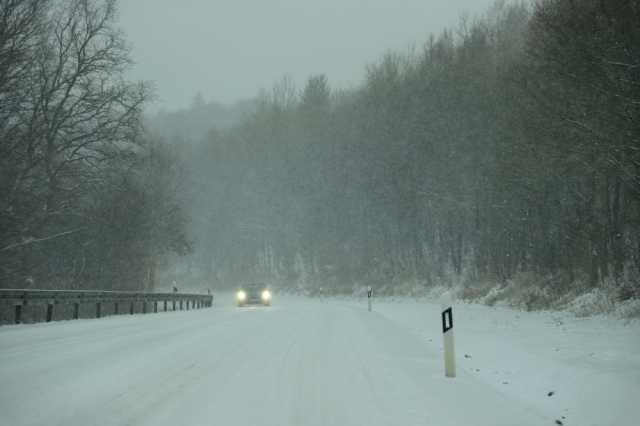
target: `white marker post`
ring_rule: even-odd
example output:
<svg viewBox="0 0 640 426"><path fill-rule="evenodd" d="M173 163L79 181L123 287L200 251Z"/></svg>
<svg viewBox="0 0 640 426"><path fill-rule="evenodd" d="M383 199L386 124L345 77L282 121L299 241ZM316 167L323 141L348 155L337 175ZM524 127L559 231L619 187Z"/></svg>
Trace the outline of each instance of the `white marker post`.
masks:
<svg viewBox="0 0 640 426"><path fill-rule="evenodd" d="M452 378L456 376L455 359L455 353L453 329L453 318L451 298L446 293L442 299L442 312L441 314L444 345L445 376Z"/></svg>
<svg viewBox="0 0 640 426"><path fill-rule="evenodd" d="M371 312L372 310L372 287L370 286L369 285L367 293L368 295L368 311Z"/></svg>

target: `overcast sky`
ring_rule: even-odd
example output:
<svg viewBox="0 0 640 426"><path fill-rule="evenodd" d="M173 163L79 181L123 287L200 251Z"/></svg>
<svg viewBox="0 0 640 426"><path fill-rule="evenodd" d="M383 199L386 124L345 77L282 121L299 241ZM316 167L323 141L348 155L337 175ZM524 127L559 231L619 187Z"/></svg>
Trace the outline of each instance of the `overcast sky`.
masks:
<svg viewBox="0 0 640 426"><path fill-rule="evenodd" d="M292 76L298 85L302 85L310 74L325 73L333 87L355 86L363 80L366 64L376 61L385 51L407 49L411 44L422 45L430 33L438 33L444 28L456 25L461 14L483 14L495 0L185 0L120 0L120 23L133 47L133 59L137 62L131 74L134 79L155 81L160 99L154 108L176 109L189 105L195 94L200 90L206 99L228 103L252 97L262 88L269 88L285 74Z"/></svg>

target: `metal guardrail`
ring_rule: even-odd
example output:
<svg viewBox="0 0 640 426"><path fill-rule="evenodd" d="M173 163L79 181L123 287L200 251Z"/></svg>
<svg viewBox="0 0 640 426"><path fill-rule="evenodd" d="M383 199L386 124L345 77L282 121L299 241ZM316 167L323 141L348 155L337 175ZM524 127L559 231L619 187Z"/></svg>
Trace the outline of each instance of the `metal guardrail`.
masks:
<svg viewBox="0 0 640 426"><path fill-rule="evenodd" d="M0 289L0 301L4 306L8 304L13 307L13 322L19 325L23 320L23 310L28 306L42 306L44 313L44 321L49 322L53 320L76 319L80 318L80 308L89 305L95 305L92 317L99 318L110 315L158 312L158 304L162 303L161 310L170 311L196 309L212 307L213 296L209 294L159 293L107 291L40 290L6 289ZM56 307L60 305L73 307L70 313L68 309L63 309L70 318L60 317L62 315L56 315ZM109 312L105 308L109 305L113 306Z"/></svg>

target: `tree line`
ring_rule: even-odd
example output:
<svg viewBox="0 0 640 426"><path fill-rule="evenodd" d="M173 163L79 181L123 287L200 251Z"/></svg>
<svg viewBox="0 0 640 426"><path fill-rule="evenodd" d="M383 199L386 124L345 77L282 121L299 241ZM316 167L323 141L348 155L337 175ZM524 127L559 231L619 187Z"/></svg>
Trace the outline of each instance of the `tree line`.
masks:
<svg viewBox="0 0 640 426"><path fill-rule="evenodd" d="M640 2L633 0L541 0L534 3L498 3L482 18L462 20L458 27L429 38L421 49L389 53L367 68L366 82L352 90L332 90L324 74L312 76L301 91L287 77L258 99L256 109L231 129L212 129L192 153L190 161L195 187L187 202L192 216L196 250L192 261L201 277L225 286L253 278L317 289L320 285L346 291L363 284L397 287L407 284L425 286L456 281L472 287L484 281L504 283L519 276L532 277L539 284L560 292L577 286L592 288L606 283L618 287L621 299L638 296L640 259L640 25Z"/></svg>
<svg viewBox="0 0 640 426"><path fill-rule="evenodd" d="M169 252L187 253L191 248L185 232L186 219L176 196L179 186L180 166L172 149L149 135L142 124L143 107L154 94L148 83L127 81L125 74L131 63L129 47L117 25L115 0L0 0L0 288L31 288L152 289L155 283L155 270Z"/></svg>

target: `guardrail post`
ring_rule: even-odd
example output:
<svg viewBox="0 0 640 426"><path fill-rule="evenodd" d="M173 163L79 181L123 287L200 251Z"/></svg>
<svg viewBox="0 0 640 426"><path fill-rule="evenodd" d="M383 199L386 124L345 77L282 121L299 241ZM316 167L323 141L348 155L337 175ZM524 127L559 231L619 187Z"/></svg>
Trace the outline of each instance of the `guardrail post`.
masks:
<svg viewBox="0 0 640 426"><path fill-rule="evenodd" d="M102 303L98 302L96 304L96 318L101 318L101 304Z"/></svg>
<svg viewBox="0 0 640 426"><path fill-rule="evenodd" d="M20 304L16 304L15 307L15 316L14 321L15 319L15 324L19 324L21 323L22 309L22 305Z"/></svg>
<svg viewBox="0 0 640 426"><path fill-rule="evenodd" d="M158 302L156 301L154 301L154 313L157 313L158 311Z"/></svg>
<svg viewBox="0 0 640 426"><path fill-rule="evenodd" d="M191 301L187 299L186 302L186 309L188 312L190 305Z"/></svg>
<svg viewBox="0 0 640 426"><path fill-rule="evenodd" d="M167 310L167 300L164 300L163 302L164 308L164 312L168 311Z"/></svg>
<svg viewBox="0 0 640 426"><path fill-rule="evenodd" d="M53 313L53 303L49 303L51 302L47 303L46 320L46 322L50 322L52 321Z"/></svg>
<svg viewBox="0 0 640 426"><path fill-rule="evenodd" d="M145 300L143 300L142 305L143 305L142 308L142 313L145 314L147 313L147 301Z"/></svg>
<svg viewBox="0 0 640 426"><path fill-rule="evenodd" d="M172 310L175 311L176 309L176 302L175 298L172 302L172 307L173 305Z"/></svg>
<svg viewBox="0 0 640 426"><path fill-rule="evenodd" d="M79 302L74 302L73 319L77 320L79 317Z"/></svg>
<svg viewBox="0 0 640 426"><path fill-rule="evenodd" d="M114 302L114 315L118 315L119 313L119 304L116 300L116 302Z"/></svg>
<svg viewBox="0 0 640 426"><path fill-rule="evenodd" d="M130 315L133 315L134 313L134 303L132 300L130 303Z"/></svg>
<svg viewBox="0 0 640 426"><path fill-rule="evenodd" d="M183 309L183 302L182 298L179 302L179 307L182 312Z"/></svg>

